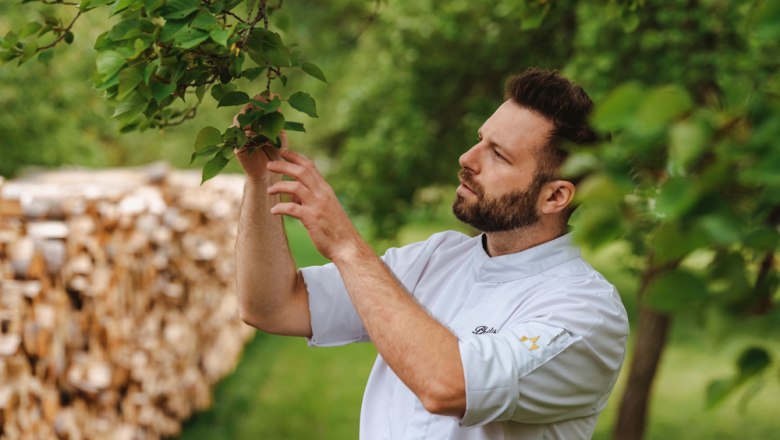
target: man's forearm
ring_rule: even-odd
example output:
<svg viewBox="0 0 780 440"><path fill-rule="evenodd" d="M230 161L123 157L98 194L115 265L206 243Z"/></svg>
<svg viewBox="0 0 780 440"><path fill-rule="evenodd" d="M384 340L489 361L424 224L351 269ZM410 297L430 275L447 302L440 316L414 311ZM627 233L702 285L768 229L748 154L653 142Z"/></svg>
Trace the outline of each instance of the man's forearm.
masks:
<svg viewBox="0 0 780 440"><path fill-rule="evenodd" d="M277 313L286 306L295 289L296 277L295 265L290 253L281 217L270 214L270 207L278 201L278 196L269 196L266 191L267 185L262 182L254 182L247 178L239 220L236 248L237 287L241 316L244 321L258 328L273 332L276 325L274 321L281 314Z"/></svg>

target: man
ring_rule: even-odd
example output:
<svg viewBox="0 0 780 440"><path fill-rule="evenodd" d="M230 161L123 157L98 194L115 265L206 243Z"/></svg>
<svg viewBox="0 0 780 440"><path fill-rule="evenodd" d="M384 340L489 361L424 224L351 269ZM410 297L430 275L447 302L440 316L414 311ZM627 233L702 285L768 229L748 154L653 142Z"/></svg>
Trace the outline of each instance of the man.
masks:
<svg viewBox="0 0 780 440"><path fill-rule="evenodd" d="M277 152L266 146L263 153L237 152L247 176L237 244L237 278L242 320L266 332L307 337L311 345L324 346L371 340L379 352L364 395L360 431L362 439L589 439L622 365L628 328L625 311L615 288L580 258L565 232L576 185L560 177L559 170L565 155L562 142L591 142L594 136L585 123L593 105L585 92L555 72L531 69L507 82L507 99L479 130L477 143L460 157L460 183L453 209L456 216L484 233L473 238L451 231L435 234L426 241L388 251L380 260L355 230L331 189L310 160L284 147ZM282 214L300 219L316 247L332 264L295 270L282 226ZM290 194L292 201L280 202L280 194ZM294 178L283 182L280 175Z"/></svg>

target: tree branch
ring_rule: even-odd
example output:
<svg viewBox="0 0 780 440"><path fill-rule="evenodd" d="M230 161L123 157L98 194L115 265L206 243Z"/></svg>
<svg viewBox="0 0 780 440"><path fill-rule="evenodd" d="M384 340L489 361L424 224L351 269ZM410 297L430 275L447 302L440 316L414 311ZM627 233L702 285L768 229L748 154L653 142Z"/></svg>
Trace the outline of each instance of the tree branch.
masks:
<svg viewBox="0 0 780 440"><path fill-rule="evenodd" d="M168 120L165 120L157 124L157 128L163 128L175 126L182 124L188 120L192 119L196 116L200 101L192 107L186 110L182 115L180 119L172 121Z"/></svg>
<svg viewBox="0 0 780 440"><path fill-rule="evenodd" d="M69 2L61 0L39 0L41 3L49 5L55 5L59 4L63 5L76 6L76 7L80 6L79 3Z"/></svg>
<svg viewBox="0 0 780 440"><path fill-rule="evenodd" d="M228 15L235 18L236 19L240 22L246 24L248 22L236 14L231 11L223 10L225 11L222 11L223 14Z"/></svg>
<svg viewBox="0 0 780 440"><path fill-rule="evenodd" d="M63 40L70 31L75 23L82 13L80 10L74 17L70 23L60 34L53 42L47 45L40 47L36 50L36 53L46 50L53 47Z"/></svg>
<svg viewBox="0 0 780 440"><path fill-rule="evenodd" d="M356 35L348 42L354 45L367 30L376 20L378 17L381 4L381 0L375 0L374 5L374 9L371 15L364 21L363 25Z"/></svg>

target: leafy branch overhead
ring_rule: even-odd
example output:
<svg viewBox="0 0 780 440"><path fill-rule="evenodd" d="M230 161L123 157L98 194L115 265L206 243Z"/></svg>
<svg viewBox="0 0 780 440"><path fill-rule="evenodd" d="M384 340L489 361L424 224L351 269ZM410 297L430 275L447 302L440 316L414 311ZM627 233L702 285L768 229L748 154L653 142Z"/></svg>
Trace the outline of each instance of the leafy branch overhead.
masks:
<svg viewBox="0 0 780 440"><path fill-rule="evenodd" d="M71 19L64 20L54 15L45 15L42 20L24 24L0 38L0 60L4 63L15 61L21 64L34 58L43 63L51 61L54 46L74 41L73 26L80 17L95 10L103 10L120 20L95 40L94 48L98 52L94 81L96 86L115 107L113 115L121 124L121 131L141 130L179 125L194 117L206 93L210 93L220 106L255 105L238 119L243 128L258 134L252 139L247 139L244 131L232 126L222 131L206 126L197 136L192 160L202 157L210 157L203 169L203 182L219 173L233 156L233 149L248 142L255 146L269 143L279 146L281 130L305 131L303 123L287 120L279 110L282 103L311 117L317 117L316 102L308 93L298 91L285 98L277 96L270 100L272 83L277 81L286 86L288 72L298 70L324 82L326 78L319 66L303 59L301 53L285 44L281 35L269 29L269 17L283 3L263 0L85 0L79 3L61 0L22 0L22 3L34 3L57 6L71 13ZM249 93L239 90L236 79L263 80L265 102L251 99Z"/></svg>

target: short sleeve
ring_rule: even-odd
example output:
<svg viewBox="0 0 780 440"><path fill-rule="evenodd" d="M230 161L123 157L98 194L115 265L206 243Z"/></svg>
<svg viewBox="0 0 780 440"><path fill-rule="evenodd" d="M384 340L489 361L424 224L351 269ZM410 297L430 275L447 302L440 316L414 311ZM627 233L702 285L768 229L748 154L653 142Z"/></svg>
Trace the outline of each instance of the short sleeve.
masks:
<svg viewBox="0 0 780 440"><path fill-rule="evenodd" d="M308 290L309 308L311 318L312 336L308 341L310 346L335 346L347 344L353 342L367 341L368 337L361 320L352 304L337 268L332 263L321 266L306 267L300 270Z"/></svg>
<svg viewBox="0 0 780 440"><path fill-rule="evenodd" d="M352 303L339 272L333 263L320 266L305 267L300 270L308 290L309 308L311 317L312 335L308 342L313 346L334 346L357 342L369 341L369 337ZM433 251L446 243L461 243L467 238L462 233L446 232L432 235L428 240L397 248L391 248L381 257L383 261L404 286L407 290L411 291L419 279Z"/></svg>
<svg viewBox="0 0 780 440"><path fill-rule="evenodd" d="M627 331L627 323L623 306L604 301L599 304L589 304L581 310L576 310L577 302L567 304L565 298L551 299L551 303L558 303L551 314L544 310L537 315L547 318L511 324L496 334L470 334L460 337L459 344L465 379L467 408L460 422L461 427L479 426L496 421L513 421L523 423L551 423L596 414L602 410L613 387L623 360Z"/></svg>
<svg viewBox="0 0 780 440"><path fill-rule="evenodd" d="M461 339L459 345L465 377L467 400L467 409L460 423L465 427L482 425L488 422L514 420L522 406L520 400L522 379L543 367L571 346L579 341L580 337L563 329L537 323L529 323L516 326L498 334L469 335ZM547 369L556 367L548 364Z"/></svg>

